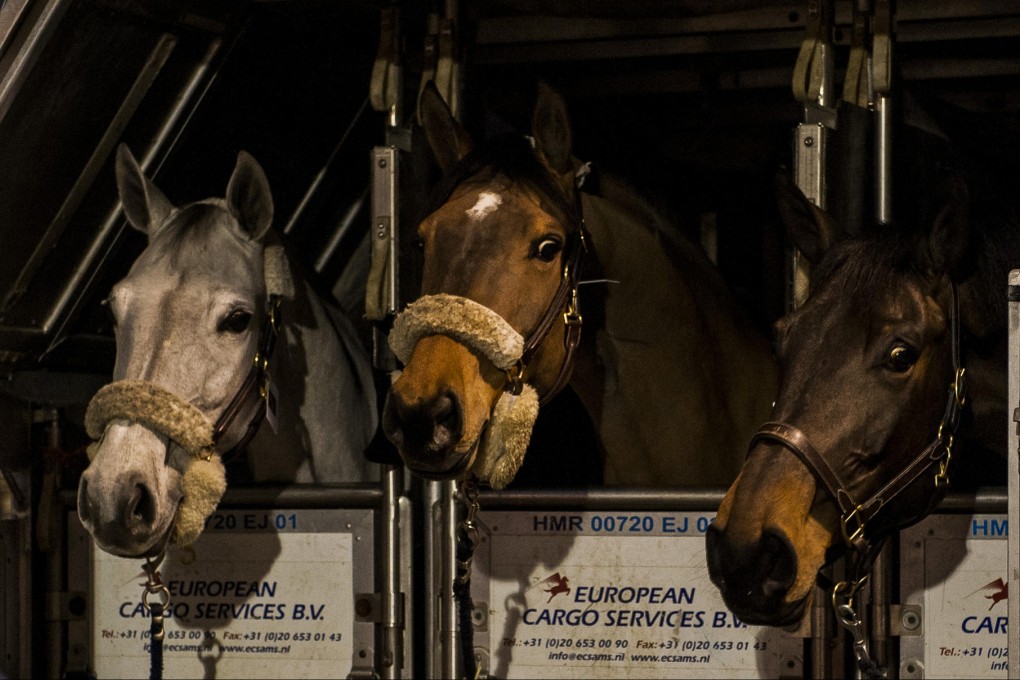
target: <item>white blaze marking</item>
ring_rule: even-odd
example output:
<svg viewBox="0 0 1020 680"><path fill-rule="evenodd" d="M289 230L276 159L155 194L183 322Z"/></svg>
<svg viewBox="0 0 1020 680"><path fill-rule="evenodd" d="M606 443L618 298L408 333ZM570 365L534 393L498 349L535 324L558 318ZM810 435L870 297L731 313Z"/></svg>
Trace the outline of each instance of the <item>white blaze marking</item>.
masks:
<svg viewBox="0 0 1020 680"><path fill-rule="evenodd" d="M491 192L485 191L480 193L477 201L474 206L465 211L469 218L476 222L480 221L497 209L502 202L501 196Z"/></svg>

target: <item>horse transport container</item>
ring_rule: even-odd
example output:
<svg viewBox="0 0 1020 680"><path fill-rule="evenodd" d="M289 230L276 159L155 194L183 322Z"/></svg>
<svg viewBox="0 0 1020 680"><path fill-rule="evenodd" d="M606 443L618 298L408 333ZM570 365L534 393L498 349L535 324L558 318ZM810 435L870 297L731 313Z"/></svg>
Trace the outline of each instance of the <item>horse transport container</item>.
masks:
<svg viewBox="0 0 1020 680"><path fill-rule="evenodd" d="M619 394L646 396L614 432L595 417L581 381L541 405L523 464L504 489L481 488L444 474L410 455L409 469L383 433L415 434L383 401L404 366L432 368L392 348L391 336L411 337L431 318L410 303L457 291L425 290L437 277L434 264L475 233L436 246L422 220L443 210L480 231L487 216L512 207L513 192L470 195L442 172L445 160L472 182L490 157L471 167L465 130L479 147L510 136L552 168L562 158L570 201L532 203L578 228L577 240L535 235L527 263L585 262L579 274L566 266L549 323L569 341L572 325L620 367L657 342L655 360L683 351L704 374L743 362L717 337L699 337L687 348L667 278L693 251L757 337L808 298L812 282L809 258L784 235L775 176L781 172L809 203L846 222L895 226L913 206L928 204L930 168L975 171L984 212L1015 221L1020 139L1020 6L989 0L770 0L407 2L316 0L8 0L0 3L0 495L0 677L701 678L1020 677L1007 661L1020 653L1019 613L1007 585L1020 574L1020 550L1008 530L1017 524L1020 397L1020 253L1004 253L1014 273L993 286L1009 321L1008 413L996 414L995 439L1008 436L1008 483L955 485L932 513L889 537L869 558L870 577L840 601L832 584L854 581L855 567L838 558L822 568L802 617L777 627L748 624L726 606L707 548L730 478L707 485L669 484L642 469L602 467L664 404L681 406L688 377L664 389L665 363L641 367L644 382L620 385L598 373L599 405L624 410ZM297 279L346 314L371 364L380 429L365 450L372 463L369 480L317 479L308 466L265 480L243 457L225 463L227 490L193 542L127 559L101 549L81 520L95 510L78 490L90 461L89 404L117 373L121 300L112 292L152 241L137 225L210 195L226 216L258 214L257 172L269 182L273 236L256 250L286 243ZM677 227L605 242L584 202L616 190L615 171L640 205L672 218ZM288 352L286 301L274 308L277 290L260 277L256 306L214 323L219 335L259 331ZM639 268L647 286L616 308L590 303L630 284L601 271L635 244L673 254ZM306 398L270 405L284 385L262 343L253 338L258 414L284 412ZM489 377L523 402L528 337ZM487 282L514 301L498 312L474 310L497 327L529 296L493 270ZM140 481L131 509L144 520L155 492ZM726 411L718 400L694 405L697 426ZM493 361L463 326L461 355ZM650 459L674 457L681 444L652 441ZM605 317L630 313L632 334L615 332ZM962 452L948 474L958 480L974 476ZM673 465L667 474L693 479L696 461ZM971 382L970 405L982 406L985 386ZM169 458L180 442L155 428ZM527 185L544 200L556 181ZM848 419L874 394L844 404ZM444 410L430 434L458 419ZM568 149L549 144L567 127ZM173 329L198 343L200 328ZM448 335L460 319L436 321ZM706 319L727 305L705 306Z"/></svg>

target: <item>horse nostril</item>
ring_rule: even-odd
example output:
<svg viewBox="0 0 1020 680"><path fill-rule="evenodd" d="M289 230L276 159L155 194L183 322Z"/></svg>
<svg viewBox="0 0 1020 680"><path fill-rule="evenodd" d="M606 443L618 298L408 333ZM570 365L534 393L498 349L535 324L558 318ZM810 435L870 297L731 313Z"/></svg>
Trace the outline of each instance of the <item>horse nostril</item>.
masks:
<svg viewBox="0 0 1020 680"><path fill-rule="evenodd" d="M448 392L434 399L428 410L433 423L433 441L436 448L441 449L454 445L460 438L462 426L462 416L459 401L454 393Z"/></svg>
<svg viewBox="0 0 1020 680"><path fill-rule="evenodd" d="M795 582L797 570L797 557L792 545L783 532L773 529L764 529L760 543L761 549L758 568L763 577L762 586L765 595L771 597L782 597Z"/></svg>
<svg viewBox="0 0 1020 680"><path fill-rule="evenodd" d="M706 533L706 560L710 579L720 590L724 589L726 582L722 567L722 558L721 554L722 548L723 538L721 530L713 523L708 526Z"/></svg>
<svg viewBox="0 0 1020 680"><path fill-rule="evenodd" d="M156 513L154 500L146 485L142 483L137 483L134 488L128 507L129 519L132 524L147 526L151 526L155 521Z"/></svg>
<svg viewBox="0 0 1020 680"><path fill-rule="evenodd" d="M84 524L88 524L91 520L91 512L90 503L88 499L88 483L85 477L82 476L78 492L77 501L77 509L80 521Z"/></svg>
<svg viewBox="0 0 1020 680"><path fill-rule="evenodd" d="M383 430L389 440L401 450L403 455L420 458L425 454L443 453L458 442L462 434L463 422L462 410L459 399L453 392L448 391L430 399L408 404L395 392L391 392L384 408L382 423Z"/></svg>
<svg viewBox="0 0 1020 680"><path fill-rule="evenodd" d="M400 397L396 393L391 392L386 399L383 411L381 426L383 432L386 436L395 446L400 447L404 441L404 437L401 414L403 403Z"/></svg>

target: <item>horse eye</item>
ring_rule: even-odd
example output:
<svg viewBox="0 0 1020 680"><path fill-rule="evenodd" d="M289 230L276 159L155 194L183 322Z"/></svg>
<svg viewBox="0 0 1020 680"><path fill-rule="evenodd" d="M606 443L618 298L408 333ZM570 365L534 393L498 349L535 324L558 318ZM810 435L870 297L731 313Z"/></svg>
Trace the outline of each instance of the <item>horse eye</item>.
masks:
<svg viewBox="0 0 1020 680"><path fill-rule="evenodd" d="M419 238L414 240L414 246L416 250L424 252L425 248L425 244L424 239Z"/></svg>
<svg viewBox="0 0 1020 680"><path fill-rule="evenodd" d="M239 334L247 330L252 317L252 313L239 309L235 309L228 314L225 318L220 321L217 330L219 332L227 332L235 334Z"/></svg>
<svg viewBox="0 0 1020 680"><path fill-rule="evenodd" d="M545 262L552 262L562 249L562 245L560 241L556 239L547 238L539 242L535 249L535 256L539 259Z"/></svg>
<svg viewBox="0 0 1020 680"><path fill-rule="evenodd" d="M886 362L887 367L894 372L899 373L905 373L915 364L918 358L917 352L913 348L903 345L896 345L890 352Z"/></svg>

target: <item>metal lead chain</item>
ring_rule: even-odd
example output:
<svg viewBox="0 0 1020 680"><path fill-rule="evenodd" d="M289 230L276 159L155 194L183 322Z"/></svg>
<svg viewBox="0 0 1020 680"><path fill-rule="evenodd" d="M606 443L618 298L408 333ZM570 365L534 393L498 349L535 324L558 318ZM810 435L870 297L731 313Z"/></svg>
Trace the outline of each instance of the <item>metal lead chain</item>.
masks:
<svg viewBox="0 0 1020 680"><path fill-rule="evenodd" d="M164 614L170 604L170 595L158 569L166 554L162 552L155 558L147 557L142 569L148 578L143 586L142 603L150 615L150 680L161 680L163 669L163 642L165 635ZM150 603L152 595L158 596Z"/></svg>
<svg viewBox="0 0 1020 680"><path fill-rule="evenodd" d="M479 504L477 500L479 491L476 482L472 480L465 480L458 489L458 500L463 508L464 516L458 523L458 536L457 581L463 584L470 580L472 561L474 550L479 541L479 530L476 519L479 508Z"/></svg>
<svg viewBox="0 0 1020 680"><path fill-rule="evenodd" d="M836 584L832 592L832 602L837 620L841 626L849 632L853 639L853 649L858 667L867 678L886 678L885 674L878 666L871 657L868 647L864 623L854 608L854 598L856 594L867 580L869 576L865 576L855 581L842 581Z"/></svg>

